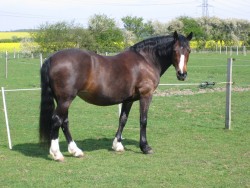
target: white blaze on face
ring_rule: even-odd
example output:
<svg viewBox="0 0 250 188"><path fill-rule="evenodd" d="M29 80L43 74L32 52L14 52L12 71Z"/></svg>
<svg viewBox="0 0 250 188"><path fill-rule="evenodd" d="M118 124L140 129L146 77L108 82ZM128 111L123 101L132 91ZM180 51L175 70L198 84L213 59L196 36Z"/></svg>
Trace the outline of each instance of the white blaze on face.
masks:
<svg viewBox="0 0 250 188"><path fill-rule="evenodd" d="M179 69L181 73L182 75L183 73L184 68L185 56L184 55L181 55L179 65Z"/></svg>

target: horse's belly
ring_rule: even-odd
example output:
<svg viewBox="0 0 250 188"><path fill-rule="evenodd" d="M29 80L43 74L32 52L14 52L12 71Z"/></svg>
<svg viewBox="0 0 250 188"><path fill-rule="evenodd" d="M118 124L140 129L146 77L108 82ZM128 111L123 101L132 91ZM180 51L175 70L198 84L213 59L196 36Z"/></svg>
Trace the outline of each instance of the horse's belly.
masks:
<svg viewBox="0 0 250 188"><path fill-rule="evenodd" d="M90 93L86 91L82 91L78 93L78 96L85 101L91 104L102 106L107 106L121 103L128 98L130 98L125 95L122 96L118 95L110 95L103 93Z"/></svg>

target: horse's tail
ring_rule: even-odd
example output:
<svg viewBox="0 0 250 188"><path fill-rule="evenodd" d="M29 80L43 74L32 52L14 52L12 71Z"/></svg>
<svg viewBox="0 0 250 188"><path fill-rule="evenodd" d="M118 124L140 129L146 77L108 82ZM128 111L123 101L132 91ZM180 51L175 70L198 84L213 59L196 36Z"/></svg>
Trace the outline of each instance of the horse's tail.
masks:
<svg viewBox="0 0 250 188"><path fill-rule="evenodd" d="M52 116L55 108L53 91L52 90L50 83L49 71L50 67L50 58L48 58L44 63L42 66L41 71L41 94L40 113L40 122L39 126L40 142L42 144L47 144L49 145L51 141L50 138L53 120L52 122Z"/></svg>

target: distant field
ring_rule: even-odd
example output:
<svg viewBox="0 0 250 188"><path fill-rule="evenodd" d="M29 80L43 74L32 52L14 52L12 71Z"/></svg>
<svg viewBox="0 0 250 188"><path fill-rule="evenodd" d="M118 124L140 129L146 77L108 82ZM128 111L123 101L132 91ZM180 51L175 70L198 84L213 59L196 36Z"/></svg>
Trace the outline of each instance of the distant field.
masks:
<svg viewBox="0 0 250 188"><path fill-rule="evenodd" d="M29 38L30 36L29 32L0 32L0 40L11 40L17 38L15 39L20 38ZM8 52L12 52L16 51L16 52L21 50L20 47L20 42L14 42L10 41L6 42L6 41L4 42L0 42L0 52L5 52L7 50Z"/></svg>
<svg viewBox="0 0 250 188"><path fill-rule="evenodd" d="M30 36L29 32L0 32L0 40L5 39L12 39L14 37L21 38L25 38L30 37Z"/></svg>
<svg viewBox="0 0 250 188"><path fill-rule="evenodd" d="M0 43L0 52L5 52L7 50L9 52L20 51L20 47L21 43Z"/></svg>

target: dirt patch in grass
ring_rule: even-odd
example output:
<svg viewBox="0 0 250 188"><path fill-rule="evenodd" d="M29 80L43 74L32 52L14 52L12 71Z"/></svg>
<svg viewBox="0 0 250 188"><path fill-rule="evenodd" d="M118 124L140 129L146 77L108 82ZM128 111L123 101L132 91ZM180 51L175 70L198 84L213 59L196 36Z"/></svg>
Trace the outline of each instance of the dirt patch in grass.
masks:
<svg viewBox="0 0 250 188"><path fill-rule="evenodd" d="M213 88L199 89L195 91L191 89L175 90L171 89L162 91L158 90L157 89L154 93L154 96L166 96L183 95L190 95L201 94L208 93L221 92L225 92L226 90L226 88L224 87L222 88ZM241 92L250 91L250 87L242 88L244 87L233 87L232 90L234 92Z"/></svg>

